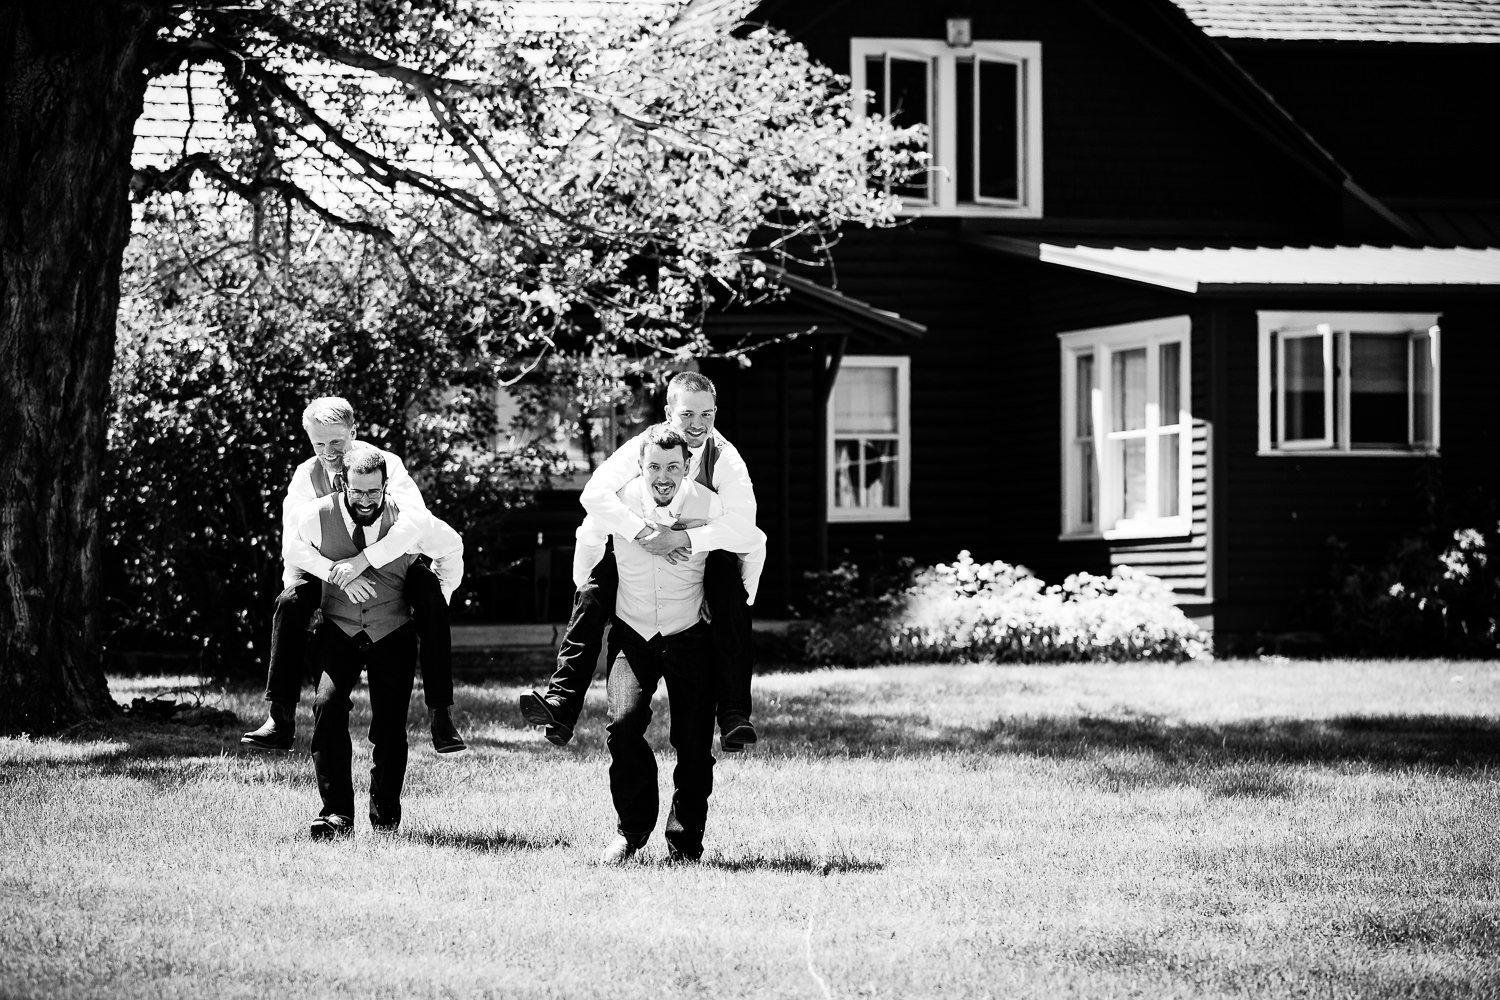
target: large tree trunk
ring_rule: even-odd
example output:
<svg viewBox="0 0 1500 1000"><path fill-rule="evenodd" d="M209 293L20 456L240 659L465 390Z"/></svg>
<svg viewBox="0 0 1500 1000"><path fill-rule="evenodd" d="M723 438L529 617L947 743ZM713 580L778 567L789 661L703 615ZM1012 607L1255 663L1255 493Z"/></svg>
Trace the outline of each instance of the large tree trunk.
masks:
<svg viewBox="0 0 1500 1000"><path fill-rule="evenodd" d="M146 87L141 58L155 31L145 4L104 0L0 0L0 732L41 732L115 711L103 674L100 642L101 470L122 256L130 231L129 188L133 132Z"/></svg>

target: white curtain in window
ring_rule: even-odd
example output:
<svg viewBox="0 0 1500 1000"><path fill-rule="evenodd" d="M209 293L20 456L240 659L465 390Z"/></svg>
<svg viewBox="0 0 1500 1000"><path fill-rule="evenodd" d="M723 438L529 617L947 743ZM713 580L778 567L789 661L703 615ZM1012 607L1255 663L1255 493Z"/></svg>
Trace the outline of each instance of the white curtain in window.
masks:
<svg viewBox="0 0 1500 1000"><path fill-rule="evenodd" d="M896 371L891 368L860 367L842 369L839 373L835 393L835 433L840 434L867 433L894 433L897 429Z"/></svg>

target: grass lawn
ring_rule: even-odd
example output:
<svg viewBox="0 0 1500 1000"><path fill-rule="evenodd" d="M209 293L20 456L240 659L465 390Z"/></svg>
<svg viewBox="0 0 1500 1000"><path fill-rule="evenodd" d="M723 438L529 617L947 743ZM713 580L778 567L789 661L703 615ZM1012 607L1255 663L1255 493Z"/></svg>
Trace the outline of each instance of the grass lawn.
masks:
<svg viewBox="0 0 1500 1000"><path fill-rule="evenodd" d="M474 751L455 761L435 758L415 698L404 828L394 836L373 835L363 815L354 840L326 845L306 839L318 802L305 745L311 718L303 702L297 754L241 754L237 736L264 707L249 687L210 695L242 725L120 724L60 740L0 740L0 998L631 997L1500 997L1500 663L1322 663L1277 661L1155 666L948 666L773 674L756 679L760 748L718 764L704 862L669 865L659 833L637 863L605 870L592 861L612 830L598 685L575 743L559 751L520 722L512 683L460 686L457 718ZM153 677L115 681L119 701L176 683ZM356 793L363 797L369 745L356 740ZM652 733L666 759L662 704Z"/></svg>

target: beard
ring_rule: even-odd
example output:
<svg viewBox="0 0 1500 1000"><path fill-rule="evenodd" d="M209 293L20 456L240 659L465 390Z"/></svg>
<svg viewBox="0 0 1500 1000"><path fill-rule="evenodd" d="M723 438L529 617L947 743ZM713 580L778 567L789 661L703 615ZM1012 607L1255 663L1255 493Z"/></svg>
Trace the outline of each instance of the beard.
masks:
<svg viewBox="0 0 1500 1000"><path fill-rule="evenodd" d="M385 503L383 502L366 514L362 514L358 507L352 504L348 505L353 522L360 526L368 526L378 522L385 508Z"/></svg>

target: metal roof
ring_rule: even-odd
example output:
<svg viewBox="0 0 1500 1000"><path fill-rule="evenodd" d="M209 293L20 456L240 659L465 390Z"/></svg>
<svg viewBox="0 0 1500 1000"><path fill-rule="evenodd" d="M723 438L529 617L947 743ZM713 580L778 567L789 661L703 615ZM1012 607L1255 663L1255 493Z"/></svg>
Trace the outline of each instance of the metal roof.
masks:
<svg viewBox="0 0 1500 1000"><path fill-rule="evenodd" d="M1492 0L1173 0L1205 33L1216 38L1283 40L1317 40L1436 43L1500 43L1500 4Z"/></svg>
<svg viewBox="0 0 1500 1000"><path fill-rule="evenodd" d="M1416 248L1373 246L1245 246L1220 248L1179 246L1126 247L1057 243L1008 237L976 236L968 238L973 245L1058 265L1189 293L1240 292L1263 290L1304 291L1487 289L1500 290L1500 248Z"/></svg>

